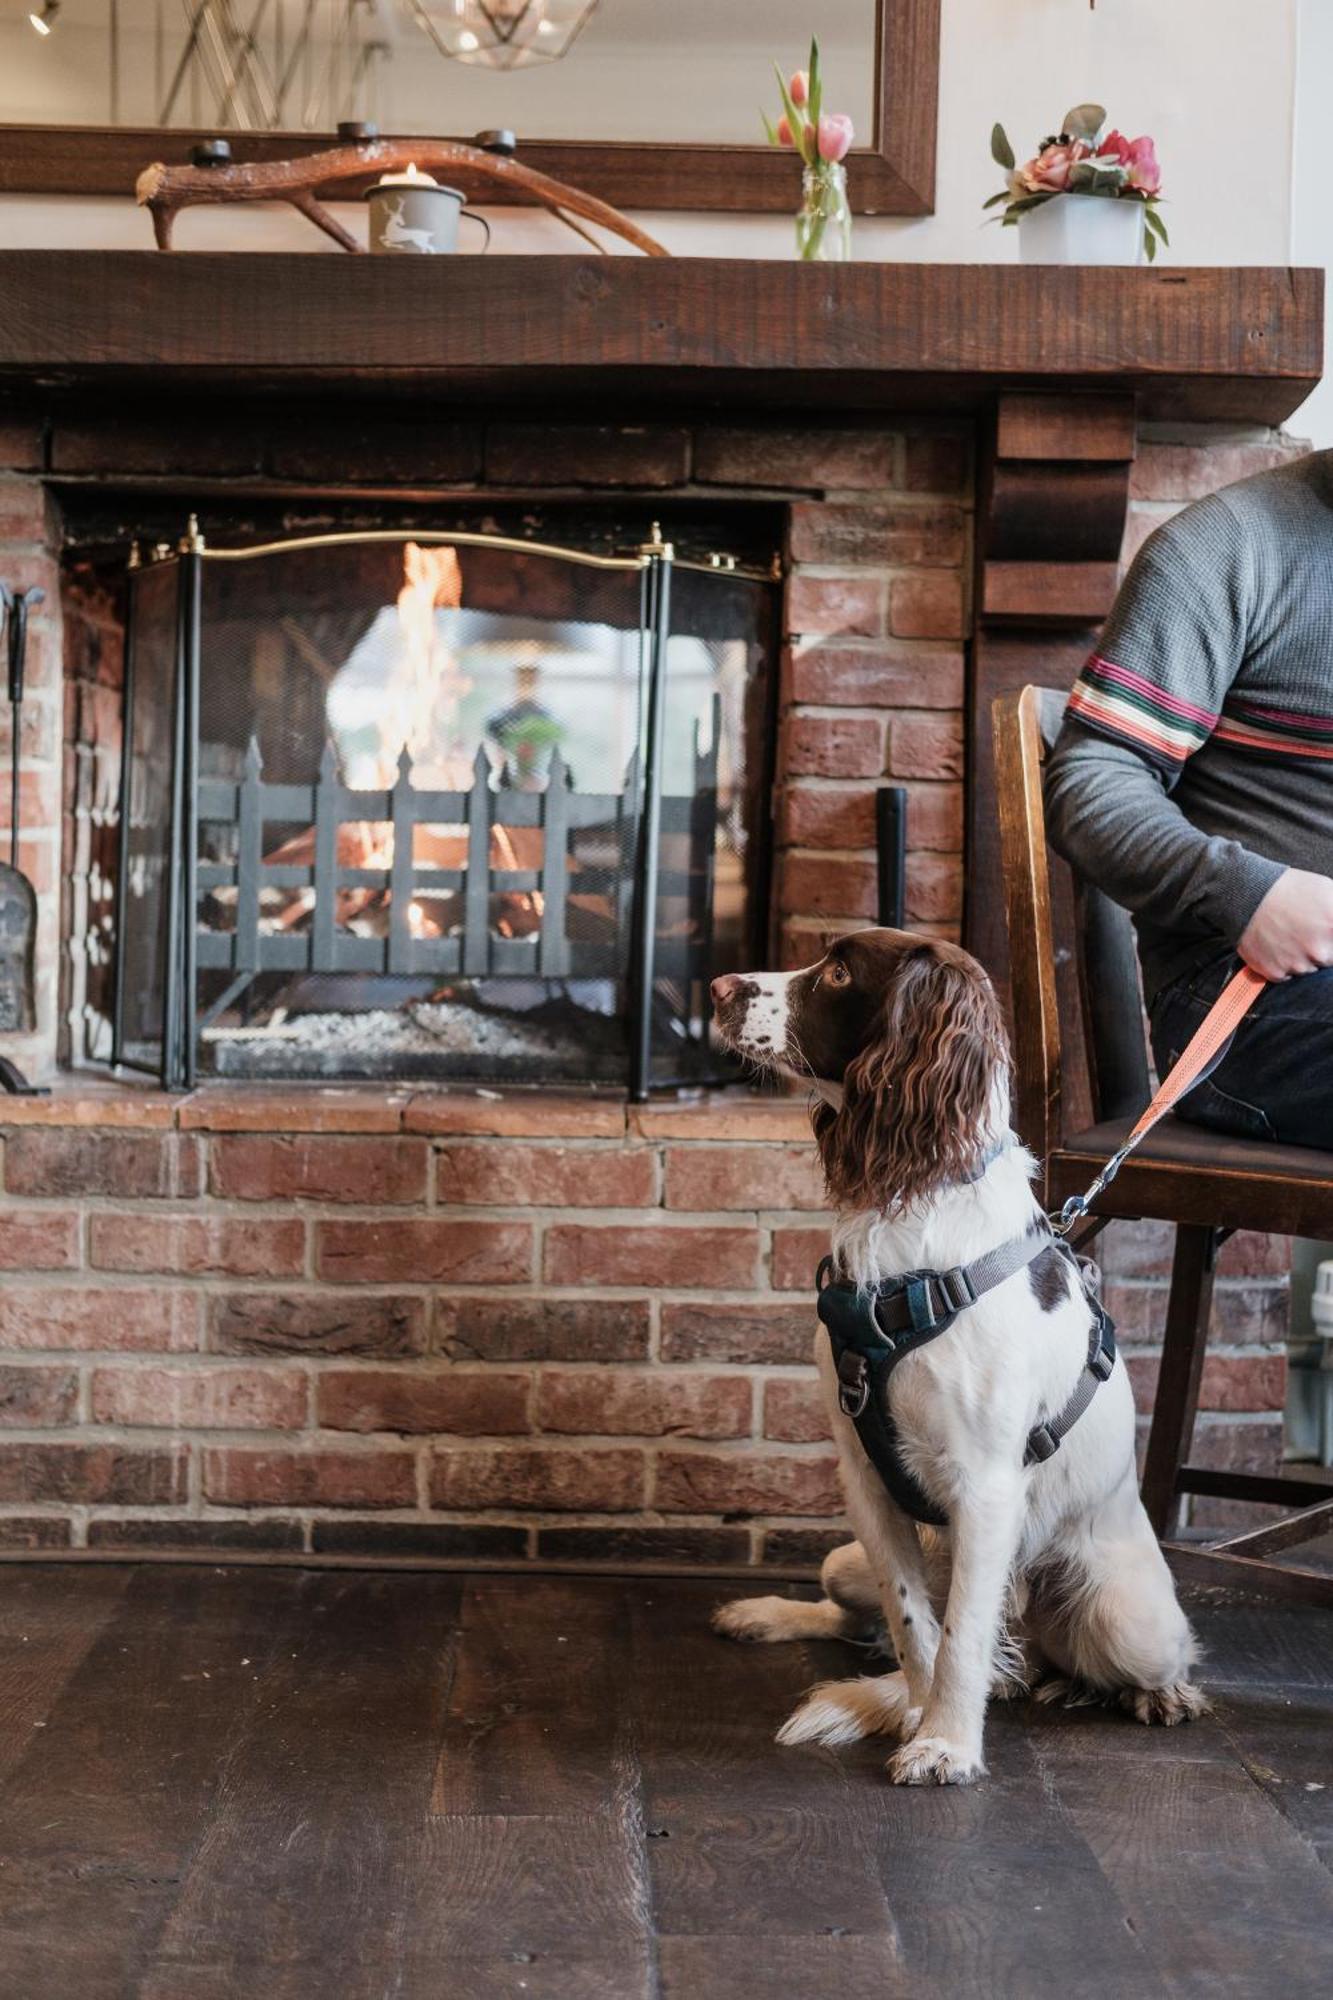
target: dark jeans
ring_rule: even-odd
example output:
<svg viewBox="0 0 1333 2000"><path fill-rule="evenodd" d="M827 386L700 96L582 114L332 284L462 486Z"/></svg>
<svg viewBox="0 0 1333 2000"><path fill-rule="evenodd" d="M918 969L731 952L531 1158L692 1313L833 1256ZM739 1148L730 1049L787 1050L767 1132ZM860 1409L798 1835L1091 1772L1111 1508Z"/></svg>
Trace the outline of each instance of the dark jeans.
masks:
<svg viewBox="0 0 1333 2000"><path fill-rule="evenodd" d="M1333 967L1269 986L1242 1023L1221 1065L1179 1104L1177 1115L1189 1122L1242 1136L1333 1150ZM1228 952L1162 989L1154 998L1150 1015L1154 1055L1162 1077L1180 1054L1240 960Z"/></svg>

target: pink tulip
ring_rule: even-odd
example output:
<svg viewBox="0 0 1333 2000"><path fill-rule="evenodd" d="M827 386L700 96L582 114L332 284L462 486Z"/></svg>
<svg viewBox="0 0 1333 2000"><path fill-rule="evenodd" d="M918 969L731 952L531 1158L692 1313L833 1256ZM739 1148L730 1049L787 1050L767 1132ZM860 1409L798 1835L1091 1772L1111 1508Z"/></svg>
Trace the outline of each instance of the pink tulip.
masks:
<svg viewBox="0 0 1333 2000"><path fill-rule="evenodd" d="M1097 149L1099 157L1111 159L1126 169L1126 185L1145 195L1155 195L1160 191L1161 173L1153 139L1145 135L1133 140L1127 138L1116 129L1102 139Z"/></svg>
<svg viewBox="0 0 1333 2000"><path fill-rule="evenodd" d="M806 105L809 93L808 74L804 71L797 71L789 78L788 93L793 104L798 108Z"/></svg>
<svg viewBox="0 0 1333 2000"><path fill-rule="evenodd" d="M776 130L779 143L786 147L793 147L794 141L791 126L784 113L777 121Z"/></svg>
<svg viewBox="0 0 1333 2000"><path fill-rule="evenodd" d="M1153 139L1145 135L1130 142L1127 185L1146 195L1157 195L1161 190L1161 173Z"/></svg>
<svg viewBox="0 0 1333 2000"><path fill-rule="evenodd" d="M851 118L844 114L824 114L819 118L817 132L817 148L820 159L830 163L842 162L850 150L854 139L854 130Z"/></svg>

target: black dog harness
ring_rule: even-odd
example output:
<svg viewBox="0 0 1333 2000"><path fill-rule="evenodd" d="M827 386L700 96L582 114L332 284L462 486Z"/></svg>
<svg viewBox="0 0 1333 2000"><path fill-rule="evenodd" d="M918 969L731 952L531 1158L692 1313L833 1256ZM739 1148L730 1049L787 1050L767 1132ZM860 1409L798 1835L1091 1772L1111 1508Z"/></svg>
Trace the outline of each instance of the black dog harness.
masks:
<svg viewBox="0 0 1333 2000"><path fill-rule="evenodd" d="M1044 1222L1023 1237L1013 1239L967 1264L947 1271L912 1271L865 1291L835 1276L832 1258L822 1259L817 1278L818 1314L829 1335L839 1386L839 1405L853 1423L868 1458L896 1503L917 1521L934 1526L947 1525L947 1516L935 1505L903 1461L888 1396L889 1378L901 1360L946 1332L963 1312L1014 1274L1043 1257L1060 1257L1071 1266L1094 1317L1087 1361L1076 1388L1062 1409L1028 1433L1023 1464L1031 1465L1050 1459L1113 1371L1116 1355L1113 1323L1094 1294L1074 1253L1054 1237Z"/></svg>

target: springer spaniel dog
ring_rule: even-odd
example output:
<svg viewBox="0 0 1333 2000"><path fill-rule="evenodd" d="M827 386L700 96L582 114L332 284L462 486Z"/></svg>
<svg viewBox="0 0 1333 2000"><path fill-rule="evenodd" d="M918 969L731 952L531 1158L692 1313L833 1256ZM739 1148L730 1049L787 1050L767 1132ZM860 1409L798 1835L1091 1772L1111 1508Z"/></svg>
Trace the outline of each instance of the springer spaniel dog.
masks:
<svg viewBox="0 0 1333 2000"><path fill-rule="evenodd" d="M891 1500L841 1405L829 1341L821 1328L815 1350L856 1540L825 1560L822 1603L761 1596L721 1605L713 1621L723 1635L751 1641L888 1635L897 1671L825 1684L811 1692L778 1733L780 1743L844 1744L878 1732L900 1739L888 1769L897 1784L964 1783L983 1774L983 1727L988 1695L1117 1701L1144 1723L1174 1723L1201 1712L1205 1699L1188 1678L1197 1646L1136 1490L1134 1401L1121 1359L1047 1460L1024 1465L1028 1432L1066 1407L1087 1364L1093 1313L1075 1265L1052 1251L989 1289L940 1336L906 1355L893 1373L891 1403L900 1459L948 1526L922 1527ZM832 1260L846 1282L865 1292L903 1273L959 1267L1043 1225L1030 1185L1037 1163L1009 1134L1009 1053L999 1003L983 968L959 946L895 930L869 929L840 938L816 964L794 973L720 977L711 987L722 1040L754 1063L813 1085L813 1125L833 1205Z"/></svg>

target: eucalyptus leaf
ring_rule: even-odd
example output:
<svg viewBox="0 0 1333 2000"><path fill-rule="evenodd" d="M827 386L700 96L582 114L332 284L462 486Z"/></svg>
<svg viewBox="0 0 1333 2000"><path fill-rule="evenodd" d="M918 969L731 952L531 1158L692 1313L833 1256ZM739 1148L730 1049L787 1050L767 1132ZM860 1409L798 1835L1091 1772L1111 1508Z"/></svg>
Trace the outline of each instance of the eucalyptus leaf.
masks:
<svg viewBox="0 0 1333 2000"><path fill-rule="evenodd" d="M1076 106L1066 113L1061 126L1062 132L1090 143L1102 129L1107 115L1104 107L1090 102Z"/></svg>
<svg viewBox="0 0 1333 2000"><path fill-rule="evenodd" d="M982 204L984 211L1010 201L1011 197L1007 189L994 195Z"/></svg>
<svg viewBox="0 0 1333 2000"><path fill-rule="evenodd" d="M1155 262L1158 246L1156 237L1149 232L1144 239L1144 245L1146 258L1149 263Z"/></svg>
<svg viewBox="0 0 1333 2000"><path fill-rule="evenodd" d="M991 154L994 161L1006 170L1012 170L1016 165L1015 155L1002 125L997 121L993 127L991 138Z"/></svg>
<svg viewBox="0 0 1333 2000"><path fill-rule="evenodd" d="M1150 235L1159 238L1163 244L1169 244L1169 236L1165 225L1161 218L1151 206L1145 205L1145 226Z"/></svg>

